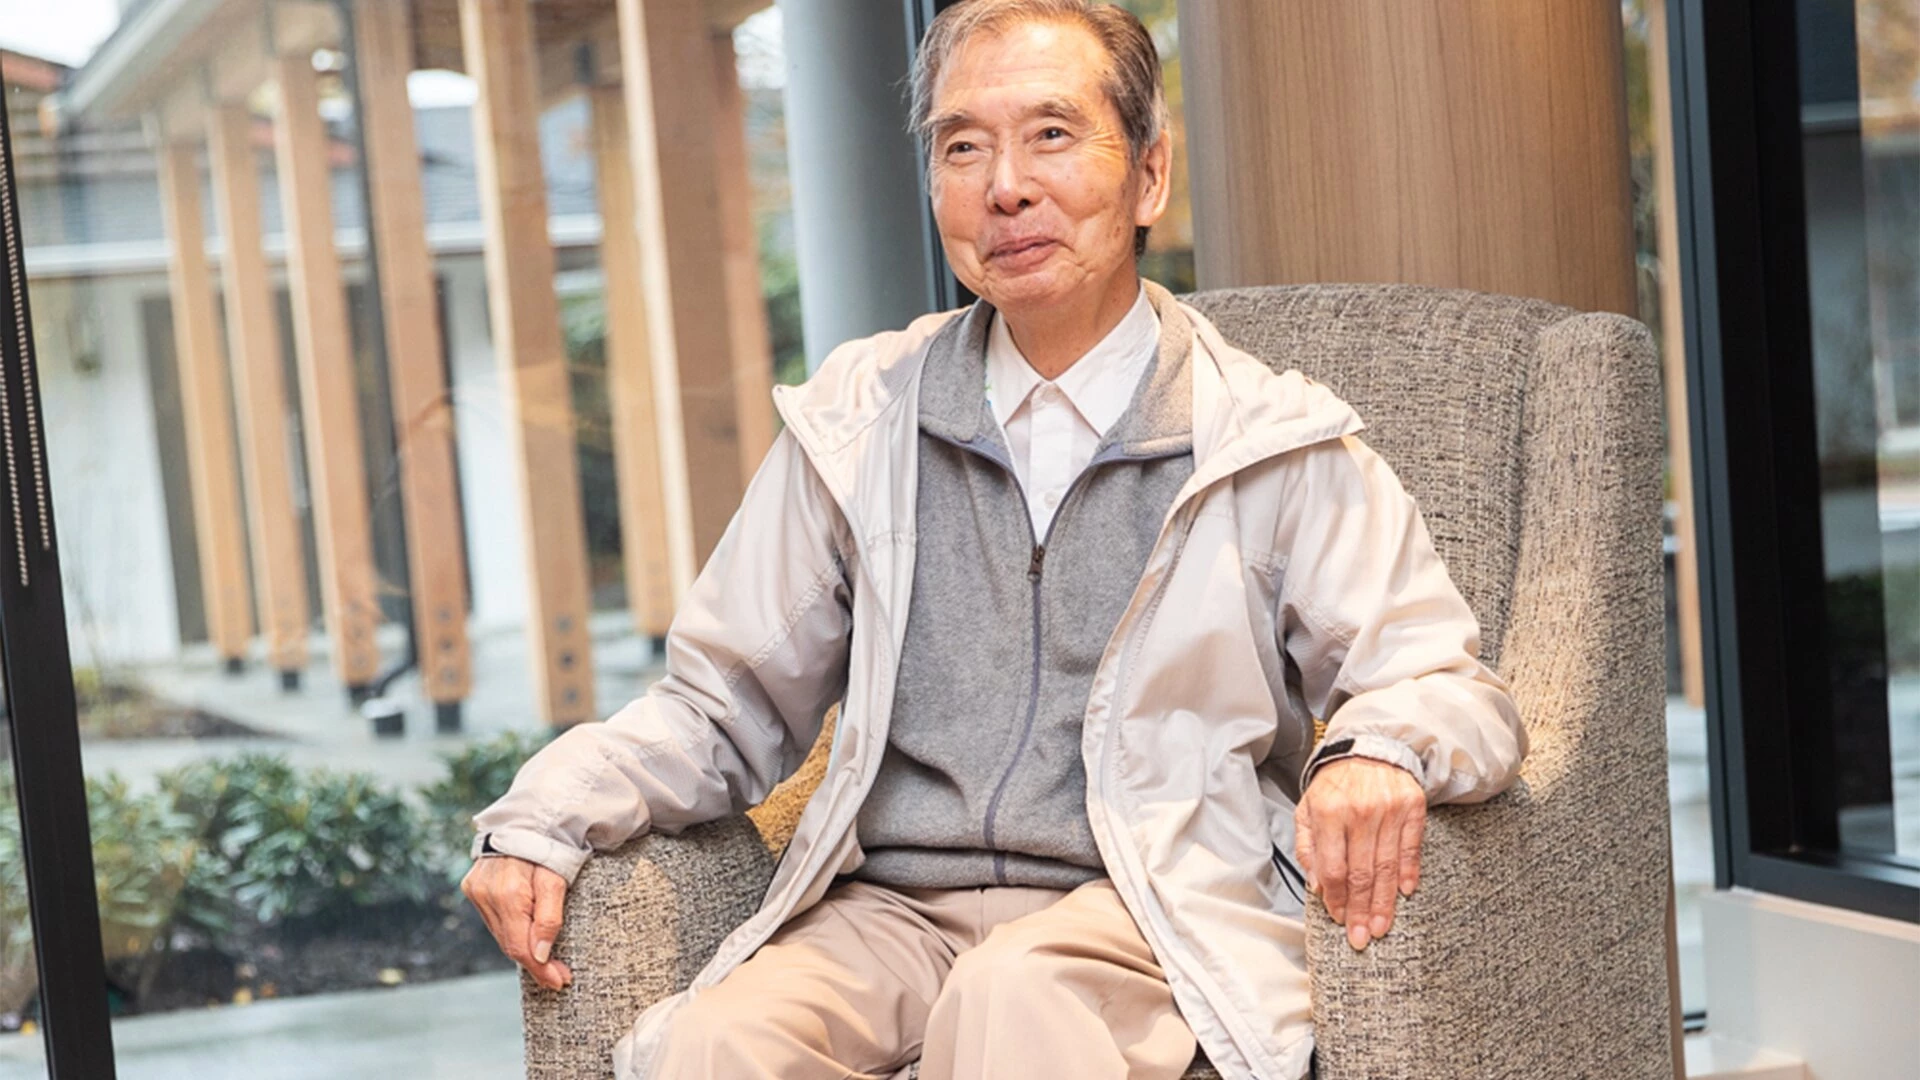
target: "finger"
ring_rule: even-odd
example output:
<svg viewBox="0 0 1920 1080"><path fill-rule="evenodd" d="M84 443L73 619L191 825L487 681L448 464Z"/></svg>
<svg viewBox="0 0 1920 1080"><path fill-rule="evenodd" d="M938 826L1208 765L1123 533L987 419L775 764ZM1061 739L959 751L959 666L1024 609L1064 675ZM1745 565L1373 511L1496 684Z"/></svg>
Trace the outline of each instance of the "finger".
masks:
<svg viewBox="0 0 1920 1080"><path fill-rule="evenodd" d="M1421 869L1421 850L1423 842L1426 811L1424 799L1414 805L1401 826L1399 890L1402 895L1411 896L1418 887Z"/></svg>
<svg viewBox="0 0 1920 1080"><path fill-rule="evenodd" d="M518 964L530 970L534 964L531 953L531 934L533 907L532 887L529 873L515 872L496 882L493 892L493 905L500 921L499 935L505 953Z"/></svg>
<svg viewBox="0 0 1920 1080"><path fill-rule="evenodd" d="M1310 893L1318 893L1318 881L1315 868L1313 834L1310 814L1306 813L1303 807L1296 815L1295 846L1296 857Z"/></svg>
<svg viewBox="0 0 1920 1080"><path fill-rule="evenodd" d="M1347 884L1344 914L1340 920L1347 926L1349 943L1356 949L1364 949L1370 938L1370 923L1372 892L1375 874L1373 859L1378 826L1375 821L1362 818L1347 824Z"/></svg>
<svg viewBox="0 0 1920 1080"><path fill-rule="evenodd" d="M565 879L550 871L535 870L532 881L533 901L529 952L537 967L534 971L536 978L551 989L557 989L564 985L565 967L551 960L552 947L562 924L566 884Z"/></svg>
<svg viewBox="0 0 1920 1080"><path fill-rule="evenodd" d="M1344 925L1348 889L1346 835L1338 823L1320 822L1320 831L1316 837L1316 861L1319 872L1323 902L1334 921Z"/></svg>
<svg viewBox="0 0 1920 1080"><path fill-rule="evenodd" d="M1391 930L1399 880L1402 815L1391 814L1380 824L1375 843L1373 865L1373 886L1368 905L1370 909L1369 934L1374 940L1383 937Z"/></svg>
<svg viewBox="0 0 1920 1080"><path fill-rule="evenodd" d="M507 942L504 932L504 925L494 903L489 873L476 866L463 882L463 890L503 952L507 953Z"/></svg>

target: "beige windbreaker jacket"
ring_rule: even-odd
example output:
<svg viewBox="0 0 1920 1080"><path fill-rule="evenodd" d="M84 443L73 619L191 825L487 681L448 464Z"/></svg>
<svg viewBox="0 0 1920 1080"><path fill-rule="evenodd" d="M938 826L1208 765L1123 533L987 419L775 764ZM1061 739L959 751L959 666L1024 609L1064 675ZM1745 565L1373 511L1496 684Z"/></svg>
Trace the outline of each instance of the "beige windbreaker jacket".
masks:
<svg viewBox="0 0 1920 1080"><path fill-rule="evenodd" d="M1280 374L1226 343L1197 311L1181 306L1195 331L1193 356L1194 472L1166 515L1159 539L1104 654L1084 716L1083 747L1091 828L1112 880L1163 967L1183 1015L1223 1077L1280 1080L1304 1075L1312 1046L1301 903L1282 878L1274 853L1293 854L1293 813L1317 715L1329 718L1328 741L1352 738L1352 753L1400 763L1420 779L1431 803L1485 800L1512 782L1526 739L1505 685L1477 659L1479 627L1436 554L1415 505L1384 462L1353 436L1363 425L1350 407L1295 370ZM881 763L914 568L918 376L931 338L953 312L839 347L807 384L775 391L785 426L671 627L667 676L606 722L577 726L540 752L475 824L496 851L544 864L571 880L592 850L608 850L651 829L669 833L755 805L805 758L830 704L843 701L826 776L805 809L758 912L730 934L688 990L649 1007L614 1050L621 1080L645 1079L665 1024L678 1005L723 977L862 859L855 814ZM1177 303L1164 289L1148 284L1157 309Z"/></svg>

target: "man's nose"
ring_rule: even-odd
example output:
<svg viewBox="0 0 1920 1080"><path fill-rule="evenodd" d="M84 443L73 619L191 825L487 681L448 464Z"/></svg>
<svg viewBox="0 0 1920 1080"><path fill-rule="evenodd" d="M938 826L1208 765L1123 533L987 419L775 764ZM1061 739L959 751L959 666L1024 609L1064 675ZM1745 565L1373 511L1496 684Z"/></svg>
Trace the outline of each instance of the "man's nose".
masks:
<svg viewBox="0 0 1920 1080"><path fill-rule="evenodd" d="M996 212L1012 214L1037 202L1038 195L1028 155L1018 149L1000 151L995 155L988 195L991 206Z"/></svg>

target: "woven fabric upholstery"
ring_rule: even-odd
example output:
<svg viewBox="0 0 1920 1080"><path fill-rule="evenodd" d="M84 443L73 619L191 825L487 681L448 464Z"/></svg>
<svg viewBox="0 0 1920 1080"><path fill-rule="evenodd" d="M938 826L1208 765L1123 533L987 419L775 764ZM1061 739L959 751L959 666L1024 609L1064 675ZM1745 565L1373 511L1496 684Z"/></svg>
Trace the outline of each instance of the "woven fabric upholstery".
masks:
<svg viewBox="0 0 1920 1080"><path fill-rule="evenodd" d="M1213 291L1189 298L1234 343L1279 368L1298 367L1354 405L1370 426L1363 436L1393 467L1420 505L1441 556L1483 625L1483 655L1510 681L1533 744L1519 786L1483 807L1438 807L1430 817L1419 893L1402 902L1393 933L1356 954L1317 904L1307 914L1320 1076L1329 1080L1578 1076L1671 1078L1664 923L1668 874L1660 503L1662 439L1657 363L1648 331L1623 316L1581 314L1539 301L1403 285L1308 285ZM687 984L727 931L753 911L824 761L825 735L806 766L755 811L670 837L652 836L591 860L569 896L566 927L555 950L576 972L570 990L552 995L524 981L529 1076L535 1080L609 1076L608 1048L648 1003ZM1201 1059L1186 1077L1217 1077Z"/></svg>
<svg viewBox="0 0 1920 1080"><path fill-rule="evenodd" d="M1664 731L1664 626L1661 545L1662 406L1652 337L1637 321L1527 300L1404 285L1284 287L1221 291L1192 298L1228 339L1277 367L1298 367L1355 405L1370 427L1362 437L1393 466L1421 507L1442 558L1483 625L1484 655L1510 683L1532 742L1518 787L1483 807L1438 807L1429 819L1421 889L1401 906L1390 936L1355 954L1320 906L1309 906L1309 950L1320 1073L1325 1078L1672 1076L1664 929L1670 867Z"/></svg>

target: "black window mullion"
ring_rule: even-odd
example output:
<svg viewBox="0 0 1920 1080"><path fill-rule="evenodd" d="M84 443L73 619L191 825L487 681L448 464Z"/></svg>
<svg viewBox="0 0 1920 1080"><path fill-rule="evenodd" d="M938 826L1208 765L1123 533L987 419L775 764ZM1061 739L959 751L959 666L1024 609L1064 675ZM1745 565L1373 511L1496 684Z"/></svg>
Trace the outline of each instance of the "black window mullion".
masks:
<svg viewBox="0 0 1920 1080"><path fill-rule="evenodd" d="M0 657L36 949L42 1025L51 1080L112 1080L114 1069L104 967L76 709L33 350L17 192L6 109L0 108L0 277L0 436L0 622Z"/></svg>

